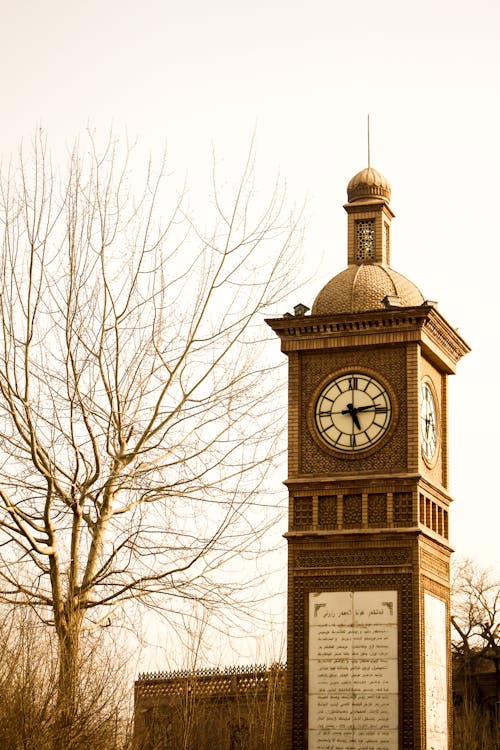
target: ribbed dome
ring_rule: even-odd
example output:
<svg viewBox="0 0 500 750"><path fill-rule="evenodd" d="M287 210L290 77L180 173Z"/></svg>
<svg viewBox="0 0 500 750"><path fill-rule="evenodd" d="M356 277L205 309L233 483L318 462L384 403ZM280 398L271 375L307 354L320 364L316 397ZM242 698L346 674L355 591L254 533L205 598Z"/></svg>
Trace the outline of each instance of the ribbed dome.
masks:
<svg viewBox="0 0 500 750"><path fill-rule="evenodd" d="M348 200L350 203L369 198L379 198L389 203L391 195L391 187L389 181L379 172L371 167L368 167L355 175L350 181L347 188Z"/></svg>
<svg viewBox="0 0 500 750"><path fill-rule="evenodd" d="M382 300L387 296L398 296L401 306L417 306L423 303L424 299L419 289L405 277L387 266L371 263L350 266L330 280L318 294L313 304L311 313L319 315L368 311L378 309L384 309L385 305Z"/></svg>

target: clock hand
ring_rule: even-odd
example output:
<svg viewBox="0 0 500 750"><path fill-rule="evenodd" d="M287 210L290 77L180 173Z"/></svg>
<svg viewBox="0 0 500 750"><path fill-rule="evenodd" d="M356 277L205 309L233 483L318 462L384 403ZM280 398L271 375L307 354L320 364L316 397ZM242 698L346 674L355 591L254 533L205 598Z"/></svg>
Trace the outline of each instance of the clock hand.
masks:
<svg viewBox="0 0 500 750"><path fill-rule="evenodd" d="M320 417L328 417L333 415L346 414L351 413L350 410L332 411L334 410L326 410L324 411L320 411L319 414Z"/></svg>
<svg viewBox="0 0 500 750"><path fill-rule="evenodd" d="M361 429L357 414L358 409L355 408L352 403L348 403L347 405L347 409L346 410L342 410L342 414L350 414L353 420L354 425L360 430Z"/></svg>
<svg viewBox="0 0 500 750"><path fill-rule="evenodd" d="M387 409L383 407L379 407L374 404L370 404L372 405L368 405L357 407L353 407L353 409L348 408L339 413L345 414L350 413L353 411L356 413L369 410L375 410L379 409L382 411L387 411Z"/></svg>
<svg viewBox="0 0 500 750"><path fill-rule="evenodd" d="M429 436L430 431L433 427L433 421L431 416L427 415L425 417L425 436L427 440Z"/></svg>
<svg viewBox="0 0 500 750"><path fill-rule="evenodd" d="M353 408L348 408L339 413L345 414L349 414L362 412L370 410L375 410L379 409L384 411L388 411L382 407L378 407L374 404L357 407L353 407L350 403L348 406Z"/></svg>

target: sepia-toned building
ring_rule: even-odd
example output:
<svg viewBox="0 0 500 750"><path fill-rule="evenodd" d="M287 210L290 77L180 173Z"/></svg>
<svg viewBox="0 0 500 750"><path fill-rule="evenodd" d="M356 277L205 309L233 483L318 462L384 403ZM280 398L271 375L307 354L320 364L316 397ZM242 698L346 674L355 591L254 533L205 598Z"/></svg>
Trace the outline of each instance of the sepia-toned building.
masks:
<svg viewBox="0 0 500 750"><path fill-rule="evenodd" d="M288 468L289 509L288 548L288 704L287 750L450 750L452 739L450 616L450 570L448 462L448 379L470 347L413 283L392 268L390 185L385 177L369 166L353 177L347 186L347 268L332 278L316 296L310 315L299 305L294 314L266 321L281 340L281 349L288 356L289 390Z"/></svg>

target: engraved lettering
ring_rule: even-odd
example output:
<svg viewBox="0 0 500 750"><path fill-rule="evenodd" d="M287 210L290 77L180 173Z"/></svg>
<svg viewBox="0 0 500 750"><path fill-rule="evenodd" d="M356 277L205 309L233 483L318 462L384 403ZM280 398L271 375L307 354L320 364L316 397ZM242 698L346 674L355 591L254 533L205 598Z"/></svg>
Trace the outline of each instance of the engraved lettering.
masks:
<svg viewBox="0 0 500 750"><path fill-rule="evenodd" d="M323 592L310 595L311 608L309 634L309 750L398 750L398 699L397 592L393 591L367 592Z"/></svg>

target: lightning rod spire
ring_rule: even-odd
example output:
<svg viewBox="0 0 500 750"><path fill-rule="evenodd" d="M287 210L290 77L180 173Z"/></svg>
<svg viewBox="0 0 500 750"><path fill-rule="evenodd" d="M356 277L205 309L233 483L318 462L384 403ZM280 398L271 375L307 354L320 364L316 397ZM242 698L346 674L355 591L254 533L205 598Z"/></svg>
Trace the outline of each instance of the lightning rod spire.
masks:
<svg viewBox="0 0 500 750"><path fill-rule="evenodd" d="M367 147L368 163L368 167L370 167L371 166L370 161L370 114L368 114L367 117Z"/></svg>

